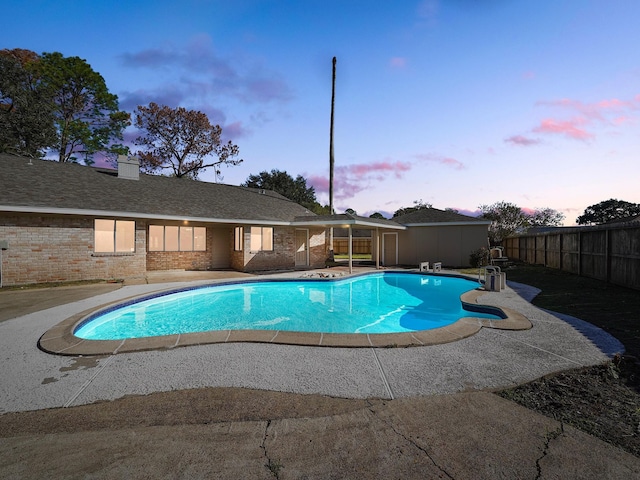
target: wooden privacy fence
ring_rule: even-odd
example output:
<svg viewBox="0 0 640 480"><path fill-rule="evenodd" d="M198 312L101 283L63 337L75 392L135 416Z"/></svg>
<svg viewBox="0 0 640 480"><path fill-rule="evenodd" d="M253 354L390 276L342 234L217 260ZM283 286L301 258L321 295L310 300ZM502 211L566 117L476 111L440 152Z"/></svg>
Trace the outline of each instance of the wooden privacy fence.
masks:
<svg viewBox="0 0 640 480"><path fill-rule="evenodd" d="M352 238L352 254L372 254L372 247L371 238ZM349 240L344 238L333 238L334 248L334 254L348 254L348 244Z"/></svg>
<svg viewBox="0 0 640 480"><path fill-rule="evenodd" d="M510 259L519 260L529 264L541 264L549 267L635 289L640 289L640 221L626 223L573 228L560 228L546 232L507 238L503 242L506 254Z"/></svg>

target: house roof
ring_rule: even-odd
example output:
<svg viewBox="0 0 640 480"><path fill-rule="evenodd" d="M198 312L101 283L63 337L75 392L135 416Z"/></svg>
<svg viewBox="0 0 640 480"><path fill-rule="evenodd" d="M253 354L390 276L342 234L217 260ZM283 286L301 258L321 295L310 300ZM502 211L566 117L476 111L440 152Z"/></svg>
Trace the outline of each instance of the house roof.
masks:
<svg viewBox="0 0 640 480"><path fill-rule="evenodd" d="M636 216L629 216L627 217L610 220L604 223L606 225L622 223L627 223L640 222L640 215Z"/></svg>
<svg viewBox="0 0 640 480"><path fill-rule="evenodd" d="M447 210L441 210L433 208L423 208L404 215L393 218L393 221L406 226L425 226L436 225L445 223L458 225L481 224L490 225L491 221L484 219L472 217Z"/></svg>
<svg viewBox="0 0 640 480"><path fill-rule="evenodd" d="M320 225L342 227L354 226L362 228L383 228L401 230L407 228L392 220L364 217L347 213L342 214L328 215L318 215L312 219L305 217L300 217L296 218L296 222L312 223Z"/></svg>
<svg viewBox="0 0 640 480"><path fill-rule="evenodd" d="M289 225L298 217L315 217L313 213L300 205L274 192L257 189L171 177L140 174L138 181L119 177L114 170L92 168L76 164L30 159L0 153L0 211L60 214L70 214L174 220L182 220L230 223Z"/></svg>

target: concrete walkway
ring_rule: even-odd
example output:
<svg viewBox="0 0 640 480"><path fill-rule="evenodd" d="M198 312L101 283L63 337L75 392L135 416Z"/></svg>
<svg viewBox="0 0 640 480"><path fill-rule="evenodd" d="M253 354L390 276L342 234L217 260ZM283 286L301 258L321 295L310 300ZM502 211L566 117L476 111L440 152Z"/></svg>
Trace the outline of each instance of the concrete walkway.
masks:
<svg viewBox="0 0 640 480"><path fill-rule="evenodd" d="M448 344L409 348L330 348L244 343L207 345L97 357L68 357L46 354L35 347L40 336L48 329L71 315L112 301L179 285L183 282L151 283L147 281L91 296L79 291L77 300L0 322L0 353L2 360L0 391L0 413L75 406L127 396L206 387L233 387L357 399L379 399L369 407L340 416L224 425L214 428L186 427L173 431L139 432L137 437L125 428L109 447L116 452L136 451L132 444L144 443L151 458L170 458L174 452L161 442L150 451L147 435L171 438L177 451L189 451L193 465L201 465L197 475L183 473L182 478L211 478L212 469L219 468L218 478L273 478L275 463L265 470L265 452L284 466L276 478L631 478L640 474L640 460L592 437L485 392L523 383L554 372L601 363L624 348L617 340L588 323L543 311L528 303L537 291L514 283L503 292L484 295L483 303L512 308L529 318L534 328L524 331L481 330L476 335ZM32 439L28 442L67 442L69 448L80 448L80 436ZM203 442L217 450L216 458L235 457L235 462L218 461L217 466L202 455ZM0 311L10 308L12 292L0 292ZM146 460L148 478L164 478ZM144 461L133 456L130 476L140 478L134 467ZM33 290L28 293L36 305L45 292ZM1 440L8 449L20 444L19 438ZM7 472L16 472L25 464L16 461ZM108 478L107 469L91 478ZM100 436L82 439L100 444ZM193 284L212 282L209 277ZM108 470L118 476L123 470Z"/></svg>
<svg viewBox="0 0 640 480"><path fill-rule="evenodd" d="M527 382L553 372L601 363L624 348L616 339L585 322L563 319L532 306L525 298L535 295L535 290L524 286L482 296L483 303L507 307L524 314L533 323L533 329L524 331L506 331L483 328L473 336L448 344L408 348L324 348L254 343L230 343L121 354L101 357L70 357L51 355L36 349L37 341L43 333L66 318L90 308L129 297L184 284L180 282L132 285L2 322L0 326L0 350L3 360L3 380L0 386L0 412L6 412L78 405L130 395L189 388L233 386L305 394L319 394L347 398L397 398L503 388ZM43 292L33 289L34 305ZM210 283L221 279L204 279L192 283ZM2 292L0 302L8 295ZM288 273L279 276L300 275Z"/></svg>

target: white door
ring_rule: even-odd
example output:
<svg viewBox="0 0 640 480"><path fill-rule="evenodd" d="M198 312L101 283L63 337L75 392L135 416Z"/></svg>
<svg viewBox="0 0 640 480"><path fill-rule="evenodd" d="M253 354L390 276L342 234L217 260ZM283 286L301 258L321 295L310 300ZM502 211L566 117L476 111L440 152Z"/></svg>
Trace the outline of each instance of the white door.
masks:
<svg viewBox="0 0 640 480"><path fill-rule="evenodd" d="M304 229L296 229L295 236L295 244L296 248L295 259L295 267L309 266L308 234L308 230Z"/></svg>
<svg viewBox="0 0 640 480"><path fill-rule="evenodd" d="M398 248L397 233L383 233L382 238L382 264L386 266L398 265Z"/></svg>

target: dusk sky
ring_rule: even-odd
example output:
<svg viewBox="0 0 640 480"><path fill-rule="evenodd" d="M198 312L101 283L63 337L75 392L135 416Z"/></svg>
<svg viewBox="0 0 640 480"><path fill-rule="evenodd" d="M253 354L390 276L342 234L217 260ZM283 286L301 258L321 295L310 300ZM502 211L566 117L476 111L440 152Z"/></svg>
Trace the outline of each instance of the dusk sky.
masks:
<svg viewBox="0 0 640 480"><path fill-rule="evenodd" d="M277 169L305 177L322 204L328 203L329 151L332 57L337 56L335 127L335 206L338 214L349 208L365 216L377 211L388 217L396 210L420 200L441 209L450 207L474 215L479 205L507 201L526 209L549 207L566 214L565 225L572 225L587 206L612 198L640 204L640 0L437 0L409 1L259 0L3 1L0 46L81 57L105 78L108 89L119 96L120 108L129 112L150 102L204 111L240 149L241 166L222 168L225 183L238 185L260 171ZM212 173L200 177L213 182Z"/></svg>

